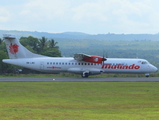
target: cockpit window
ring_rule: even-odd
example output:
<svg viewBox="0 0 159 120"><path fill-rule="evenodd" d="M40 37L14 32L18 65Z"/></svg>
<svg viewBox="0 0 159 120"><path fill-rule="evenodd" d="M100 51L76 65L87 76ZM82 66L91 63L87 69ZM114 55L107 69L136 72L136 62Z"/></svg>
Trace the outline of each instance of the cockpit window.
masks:
<svg viewBox="0 0 159 120"><path fill-rule="evenodd" d="M145 61L143 61L142 64L147 64L147 62Z"/></svg>

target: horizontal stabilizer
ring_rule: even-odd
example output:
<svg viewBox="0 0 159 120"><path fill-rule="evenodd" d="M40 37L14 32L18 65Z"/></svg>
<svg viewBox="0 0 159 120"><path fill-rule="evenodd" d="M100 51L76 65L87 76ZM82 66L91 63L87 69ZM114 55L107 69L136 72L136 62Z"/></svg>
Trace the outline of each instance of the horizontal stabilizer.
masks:
<svg viewBox="0 0 159 120"><path fill-rule="evenodd" d="M3 34L3 38L6 39L16 39L16 36L11 34Z"/></svg>

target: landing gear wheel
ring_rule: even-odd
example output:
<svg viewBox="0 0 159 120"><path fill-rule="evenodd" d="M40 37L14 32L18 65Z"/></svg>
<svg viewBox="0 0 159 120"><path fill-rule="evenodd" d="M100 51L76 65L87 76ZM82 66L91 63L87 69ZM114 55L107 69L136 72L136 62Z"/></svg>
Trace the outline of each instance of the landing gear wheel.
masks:
<svg viewBox="0 0 159 120"><path fill-rule="evenodd" d="M148 78L150 75L151 74L147 73L144 75Z"/></svg>
<svg viewBox="0 0 159 120"><path fill-rule="evenodd" d="M90 73L83 73L81 74L82 78L88 78L89 74Z"/></svg>

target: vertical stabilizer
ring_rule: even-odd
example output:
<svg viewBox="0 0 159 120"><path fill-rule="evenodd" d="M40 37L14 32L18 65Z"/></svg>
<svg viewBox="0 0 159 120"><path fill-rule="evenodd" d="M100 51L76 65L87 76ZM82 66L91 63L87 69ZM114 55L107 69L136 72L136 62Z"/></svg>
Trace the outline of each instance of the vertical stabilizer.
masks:
<svg viewBox="0 0 159 120"><path fill-rule="evenodd" d="M8 53L10 59L27 58L41 57L45 57L44 56L36 54L35 54L31 52L23 46L20 44L19 40L17 40L16 36L11 34L4 34L3 37L5 41L6 45L6 46Z"/></svg>

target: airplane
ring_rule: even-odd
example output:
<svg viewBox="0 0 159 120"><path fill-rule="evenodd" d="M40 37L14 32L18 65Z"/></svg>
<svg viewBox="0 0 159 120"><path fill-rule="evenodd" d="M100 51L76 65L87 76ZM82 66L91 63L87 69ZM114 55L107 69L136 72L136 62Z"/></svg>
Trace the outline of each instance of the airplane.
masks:
<svg viewBox="0 0 159 120"><path fill-rule="evenodd" d="M158 70L154 65L150 64L147 60L143 59L135 59L115 58L107 58L99 56L89 55L81 53L75 54L74 53L74 57L50 57L37 54L31 52L23 46L21 44L14 34L4 34L3 37L5 41L8 54L10 59L3 59L2 62L23 67L31 69L38 71L50 73L55 73L68 72L72 73L79 74L84 78L86 78L90 75L95 75L103 73L122 73L131 74L129 73L136 74L145 74L146 77L149 77L151 72L152 73L157 72Z"/></svg>

